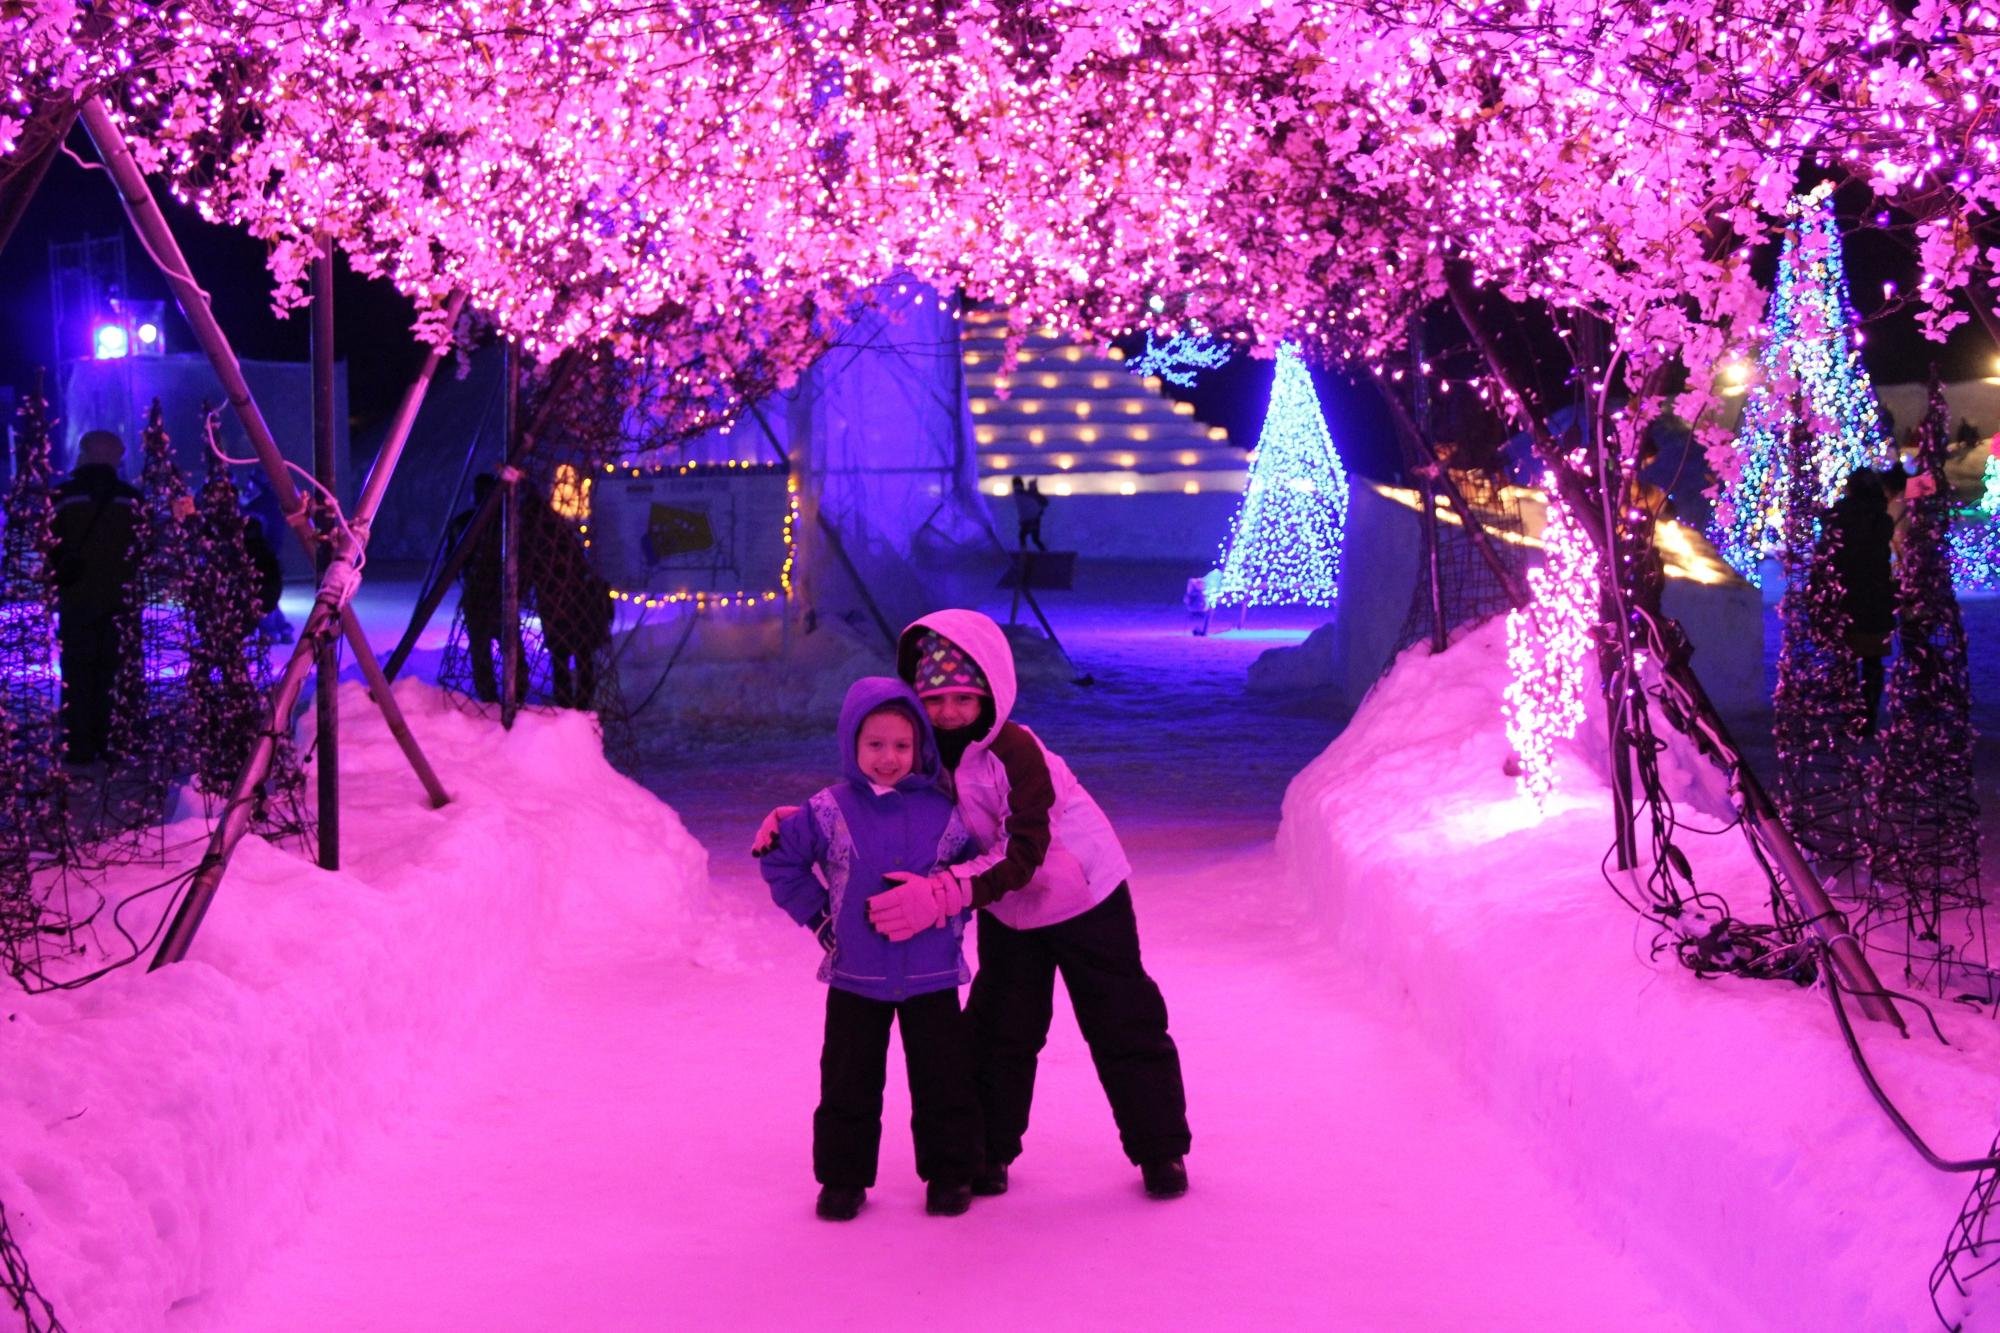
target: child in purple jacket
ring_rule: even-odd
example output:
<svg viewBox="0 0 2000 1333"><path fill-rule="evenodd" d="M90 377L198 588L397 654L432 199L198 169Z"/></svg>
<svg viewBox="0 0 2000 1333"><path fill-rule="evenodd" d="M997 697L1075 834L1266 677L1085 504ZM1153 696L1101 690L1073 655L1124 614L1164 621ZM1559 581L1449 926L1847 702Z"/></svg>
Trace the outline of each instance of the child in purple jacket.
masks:
<svg viewBox="0 0 2000 1333"><path fill-rule="evenodd" d="M814 1116L814 1172L821 1186L816 1213L827 1220L849 1220L857 1214L877 1172L888 1039L892 1019L900 1026L908 1073L918 1174L926 1183L926 1211L936 1215L965 1213L982 1153L983 1133L968 1047L961 1028L958 987L971 979L961 949L968 904L940 903L937 919L900 942L892 942L868 923L867 898L888 888L892 872L930 873L975 851L949 797L940 790L941 761L923 706L910 687L894 677L857 680L844 701L838 727L843 780L818 792L779 824L777 842L761 861L774 901L798 922L814 930L826 952L818 977L829 985L821 1063L821 1099Z"/></svg>

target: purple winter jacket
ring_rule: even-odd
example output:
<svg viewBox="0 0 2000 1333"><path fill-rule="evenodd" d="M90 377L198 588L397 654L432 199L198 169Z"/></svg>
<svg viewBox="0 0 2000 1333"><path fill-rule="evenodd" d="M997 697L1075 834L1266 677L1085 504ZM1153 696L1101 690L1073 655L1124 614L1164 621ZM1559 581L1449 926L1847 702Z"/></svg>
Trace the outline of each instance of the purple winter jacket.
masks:
<svg viewBox="0 0 2000 1333"><path fill-rule="evenodd" d="M884 876L895 871L926 873L968 857L975 850L949 798L938 789L942 768L932 731L918 698L907 684L890 676L859 679L846 694L838 725L843 780L818 792L794 814L780 823L776 847L759 863L775 902L802 926L824 911L832 921L834 946L820 967L819 980L869 998L891 1002L969 982L961 943L969 911L901 943L891 942L868 922L865 900L890 887ZM891 791L879 795L858 766L857 743L862 719L886 703L904 707L916 724L917 754L912 772Z"/></svg>

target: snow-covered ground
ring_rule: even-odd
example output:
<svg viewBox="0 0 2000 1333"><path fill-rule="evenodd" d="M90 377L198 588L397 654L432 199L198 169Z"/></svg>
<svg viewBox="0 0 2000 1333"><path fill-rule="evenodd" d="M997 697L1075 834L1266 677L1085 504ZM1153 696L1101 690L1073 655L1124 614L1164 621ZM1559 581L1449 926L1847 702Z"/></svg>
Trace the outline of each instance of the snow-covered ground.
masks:
<svg viewBox="0 0 2000 1333"><path fill-rule="evenodd" d="M1611 837L1601 740L1560 747L1562 786L1543 815L1501 770L1508 751L1498 707L1506 677L1504 628L1497 620L1468 634L1443 657L1407 654L1332 746L1303 771L1287 793L1280 851L1333 945L1402 1003L1427 1040L1514 1127L1553 1176L1575 1188L1596 1224L1707 1328L1935 1328L1927 1283L1972 1177L1931 1169L1894 1130L1858 1077L1825 992L1775 981L1701 980L1655 948L1660 924L1624 910L1605 871ZM2000 1033L1988 1012L1928 996L1950 1045L1935 1041L1915 1004L1904 1003L1910 1037L1855 1016L1863 1048L1892 1098L1941 1155L1959 1160L1985 1157L2000 1121ZM1707 768L1676 741L1663 763L1697 886L1749 921L1769 921L1768 889ZM1947 1291L1942 1307L1972 1327L2000 1327L2000 1288L1975 1288L1969 1313ZM1904 986L1891 958L1876 958L1886 985ZM1990 772L1981 783L1991 818Z"/></svg>
<svg viewBox="0 0 2000 1333"><path fill-rule="evenodd" d="M926 1218L910 1161L906 1099L892 1059L880 1186L855 1224L814 1220L808 1144L821 1007L810 942L774 911L742 848L763 809L822 785L833 766L828 729L641 732L641 792L594 759L573 720L529 719L509 737L410 689L420 733L461 804L425 813L361 699L348 704L350 770L378 775L350 809L351 870L333 878L263 848L226 884L188 966L4 1007L30 1026L0 1025L0 1192L37 1276L76 1328L466 1330L744 1326L1599 1328L1920 1326L1924 1279L1909 1237L1942 1237L1961 1188L1920 1185L1825 1034L1823 1000L1775 987L1708 987L1634 957L1632 920L1595 878L1603 825L1581 809L1539 825L1467 817L1472 801L1500 802L1496 710L1432 688L1418 660L1349 727L1324 701L1251 698L1241 684L1258 651L1302 638L1313 617L1253 616L1248 632L1193 639L1177 603L1183 571L1136 571L1049 604L1090 687L1032 676L1017 711L1070 760L1125 836L1149 966L1164 986L1189 1077L1193 1192L1174 1204L1148 1202L1124 1160L1074 1022L1060 1005L1014 1190L958 1219ZM1878 1172L1832 1232L1792 1232L1827 1172ZM1882 1304L1834 1306L1868 1322L1787 1319L1782 1293L1894 1287ZM1707 1036L1733 1044L1713 1076L1742 1084L1710 1108L1706 1066L1674 1045ZM1916 1054L1887 1065L1926 1080L1920 1101L1971 1086ZM1926 1126L1944 1135L1991 1117L1991 1097ZM383 589L370 619L391 639L395 593ZM1647 1139L1663 1106L1683 1117L1679 1134ZM1496 887L1467 870L1499 860L1516 871ZM1881 1233L1875 1205L1911 1218ZM1759 1175L1730 1177L1744 1144ZM1650 1211L1644 1191L1680 1180Z"/></svg>

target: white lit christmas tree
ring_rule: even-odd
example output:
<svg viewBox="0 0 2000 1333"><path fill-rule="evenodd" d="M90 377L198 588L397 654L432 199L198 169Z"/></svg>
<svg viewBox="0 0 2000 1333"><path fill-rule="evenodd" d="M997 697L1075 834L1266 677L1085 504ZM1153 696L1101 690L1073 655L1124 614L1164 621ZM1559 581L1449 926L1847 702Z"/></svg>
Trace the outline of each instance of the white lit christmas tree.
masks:
<svg viewBox="0 0 2000 1333"><path fill-rule="evenodd" d="M1213 605L1333 605L1338 593L1341 548L1349 500L1349 482L1328 430L1310 374L1296 347L1288 343L1280 346L1271 399L1252 461L1245 492L1223 554Z"/></svg>
<svg viewBox="0 0 2000 1333"><path fill-rule="evenodd" d="M1979 504L1980 511L1987 516L2000 515L2000 455L1990 451L1982 473L1983 490Z"/></svg>
<svg viewBox="0 0 2000 1333"><path fill-rule="evenodd" d="M1718 546L1729 563L1755 583L1761 559L1782 549L1787 525L1785 454L1795 437L1794 425L1803 424L1809 444L1806 462L1819 504L1831 505L1855 467L1882 465L1888 447L1869 377L1864 369L1829 182L1795 199L1766 318L1767 338L1759 357L1759 373L1748 394L1737 435L1742 473L1724 492L1717 519Z"/></svg>
<svg viewBox="0 0 2000 1333"><path fill-rule="evenodd" d="M1545 566L1527 571L1531 606L1510 611L1507 618L1509 683L1502 696L1506 730L1520 765L1519 788L1543 807L1554 786L1554 744L1574 737L1585 718L1585 690L1599 608L1599 573L1595 553L1554 486L1550 485L1542 540L1546 553Z"/></svg>

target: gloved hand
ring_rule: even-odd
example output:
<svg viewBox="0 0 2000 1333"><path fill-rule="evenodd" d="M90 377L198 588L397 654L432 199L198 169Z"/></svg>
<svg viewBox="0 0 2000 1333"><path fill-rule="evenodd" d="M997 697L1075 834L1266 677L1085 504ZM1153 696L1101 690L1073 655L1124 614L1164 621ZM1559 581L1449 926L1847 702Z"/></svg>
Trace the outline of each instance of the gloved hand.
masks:
<svg viewBox="0 0 2000 1333"><path fill-rule="evenodd" d="M835 951L835 924L833 918L825 911L818 913L807 923L823 950L830 955Z"/></svg>
<svg viewBox="0 0 2000 1333"><path fill-rule="evenodd" d="M901 942L928 928L944 924L949 914L943 910L939 891L931 876L912 872L893 872L885 877L895 886L870 898L868 904L870 923L893 942Z"/></svg>
<svg viewBox="0 0 2000 1333"><path fill-rule="evenodd" d="M932 882L937 891L939 905L946 919L964 911L970 906L972 891L970 882L961 879L947 867L933 873Z"/></svg>
<svg viewBox="0 0 2000 1333"><path fill-rule="evenodd" d="M762 857L776 848L778 836L778 828L781 821L795 813L801 807L794 805L777 807L768 814L757 829L750 848L750 854L754 857Z"/></svg>

